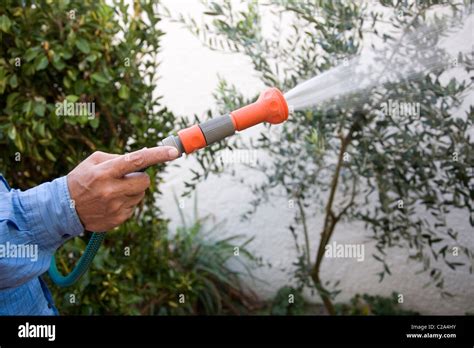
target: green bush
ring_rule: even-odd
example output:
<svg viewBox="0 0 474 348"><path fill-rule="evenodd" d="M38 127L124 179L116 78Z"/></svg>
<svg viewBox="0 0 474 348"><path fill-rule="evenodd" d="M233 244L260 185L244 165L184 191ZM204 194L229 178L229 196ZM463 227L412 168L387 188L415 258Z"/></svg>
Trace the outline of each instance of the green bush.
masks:
<svg viewBox="0 0 474 348"><path fill-rule="evenodd" d="M270 309L270 315L300 315L305 314L305 306L306 302L303 296L300 291L289 286L284 286L278 290L275 296L272 301Z"/></svg>
<svg viewBox="0 0 474 348"><path fill-rule="evenodd" d="M376 295L362 294L357 294L350 299L348 303L334 303L335 314L340 315L420 315L415 311L403 309L398 301L399 294L394 292L388 297ZM272 315L319 315L323 314L324 306L306 302L300 291L290 286L285 286L280 289L272 300L269 307L269 313Z"/></svg>
<svg viewBox="0 0 474 348"><path fill-rule="evenodd" d="M153 95L156 79L157 62L156 58L162 33L155 27L159 19L153 5L147 1L137 2L132 15L127 13L127 5L122 1L116 1L114 6L108 5L103 1L61 1L41 2L5 0L0 10L0 123L0 170L15 187L27 188L65 174L96 149L117 154L147 146L155 146L159 140L173 129L174 116L159 104L159 98ZM58 116L56 104L65 102L95 103L95 118L87 115L69 116Z"/></svg>
<svg viewBox="0 0 474 348"><path fill-rule="evenodd" d="M335 304L336 313L339 315L419 315L419 313L414 311L401 309L398 300L398 294L394 292L390 297L376 296L365 294L361 295L357 294L350 300L349 304Z"/></svg>
<svg viewBox="0 0 474 348"><path fill-rule="evenodd" d="M100 249L89 272L74 287L63 289L54 288L55 298L62 299L58 304L61 314L107 314L146 315L245 314L259 307L259 301L254 293L241 283L240 276L252 276L251 267L256 265L256 260L245 247L252 239L246 240L239 236L216 240L215 233L222 233L222 225L218 224L207 229L209 225L208 218L199 218L195 216L192 223L187 223L181 210L182 224L175 233L167 233L165 227L153 224L141 225L136 222L128 222L116 234L114 240L106 238L107 248ZM70 253L74 260L84 248L82 240L77 238L74 244L68 244L61 252L61 260L65 261ZM238 256L233 254L238 246ZM63 268L71 267L63 262Z"/></svg>
<svg viewBox="0 0 474 348"><path fill-rule="evenodd" d="M5 1L0 10L0 142L2 149L0 156L0 170L13 187L28 188L66 174L82 160L96 150L114 153L122 153L146 146L155 146L160 138L172 130L174 116L159 104L158 98L153 96L157 66L156 59L161 33L156 27L159 18L149 2L137 2L132 15L127 15L127 6L120 0L113 7L102 1L65 1L43 2L38 6L35 1ZM144 201L145 209L137 213L136 219L108 234L106 241L95 263L97 267L88 276L97 287L81 288L86 303L96 293L104 298L109 292L122 293L116 303L107 303L111 311L124 307L137 299L125 296L126 290L135 286L129 282L114 283L115 273L121 266L116 247L124 243L138 250L146 250L149 241L134 237L166 230L166 226L154 204L158 175L163 166L148 169L152 182L151 189ZM71 102L91 102L95 107L95 118L88 115L64 116L57 115L56 103ZM64 252L84 247L85 242L77 238L62 250L58 262L65 265ZM125 273L145 278L137 264ZM87 310L93 314L105 311L100 306L106 302L102 301ZM53 284L55 295L59 294ZM145 257L140 262L145 263Z"/></svg>
<svg viewBox="0 0 474 348"><path fill-rule="evenodd" d="M123 1L115 1L109 6L105 1L89 0L62 0L41 2L5 0L0 11L0 169L12 186L25 189L66 174L82 160L96 150L114 153L121 153L152 146L174 129L175 116L159 104L159 97L154 96L160 36L164 34L156 27L159 20L156 4L151 1L135 1L131 15ZM244 313L256 300L241 288L238 273L226 268L233 251L233 239L212 241L203 237L201 219L188 228L182 228L171 238L166 224L155 204L163 165L148 169L152 183L143 205L129 221L108 234L89 271L76 285L65 289L49 284L62 314L196 314ZM59 270L69 272L83 251L88 239L86 235L70 242L60 249L57 259ZM58 115L57 103L94 103L95 118L83 113L72 117ZM179 294L184 294L185 304L180 303ZM246 254L245 245L240 253Z"/></svg>

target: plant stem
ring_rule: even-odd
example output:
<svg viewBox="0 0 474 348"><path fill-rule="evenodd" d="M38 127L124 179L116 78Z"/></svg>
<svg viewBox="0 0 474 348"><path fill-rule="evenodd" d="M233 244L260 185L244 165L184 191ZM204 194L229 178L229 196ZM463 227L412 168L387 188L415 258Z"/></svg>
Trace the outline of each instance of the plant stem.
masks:
<svg viewBox="0 0 474 348"><path fill-rule="evenodd" d="M329 314L334 316L336 313L333 304L327 290L326 291L319 277L321 265L324 255L326 246L329 242L336 225L343 213L345 213L346 209L336 216L333 210L333 206L338 184L341 169L345 152L352 139L352 135L357 125L358 121L356 120L352 125L348 133L345 137L341 135L341 146L339 152L335 171L332 179L329 197L325 210L325 219L321 235L321 239L319 245L315 263L311 272L311 277ZM349 205L352 205L353 200L350 201Z"/></svg>
<svg viewBox="0 0 474 348"><path fill-rule="evenodd" d="M310 253L310 245L309 236L306 219L306 216L303 205L300 199L297 199L297 203L300 211L303 228L304 235L305 241L305 247L306 257L307 267L309 268L311 264Z"/></svg>

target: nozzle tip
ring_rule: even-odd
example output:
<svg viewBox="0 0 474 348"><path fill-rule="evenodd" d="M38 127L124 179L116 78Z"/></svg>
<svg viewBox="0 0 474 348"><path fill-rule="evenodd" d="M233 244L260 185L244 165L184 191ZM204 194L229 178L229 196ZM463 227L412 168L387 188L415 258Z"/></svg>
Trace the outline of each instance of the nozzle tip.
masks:
<svg viewBox="0 0 474 348"><path fill-rule="evenodd" d="M278 124L283 122L287 120L289 114L289 110L288 105L282 93L278 88L272 87L262 92L257 102L261 102L265 105L267 110L267 114L266 121L273 124Z"/></svg>
<svg viewBox="0 0 474 348"><path fill-rule="evenodd" d="M288 117L288 106L282 93L276 88L269 88L261 93L258 99L255 103L245 106L235 111L231 112L232 120L237 131L241 131L242 130L263 122L268 122L272 124L278 124L284 122Z"/></svg>

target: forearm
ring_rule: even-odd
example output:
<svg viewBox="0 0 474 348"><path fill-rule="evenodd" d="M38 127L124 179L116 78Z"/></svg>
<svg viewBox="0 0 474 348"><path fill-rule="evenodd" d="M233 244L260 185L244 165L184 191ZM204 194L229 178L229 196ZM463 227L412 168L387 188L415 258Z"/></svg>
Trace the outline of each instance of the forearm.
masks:
<svg viewBox="0 0 474 348"><path fill-rule="evenodd" d="M66 177L62 177L23 192L18 190L0 193L0 289L15 287L47 271L50 263L50 259L56 249L69 239L81 233L83 229L69 194Z"/></svg>

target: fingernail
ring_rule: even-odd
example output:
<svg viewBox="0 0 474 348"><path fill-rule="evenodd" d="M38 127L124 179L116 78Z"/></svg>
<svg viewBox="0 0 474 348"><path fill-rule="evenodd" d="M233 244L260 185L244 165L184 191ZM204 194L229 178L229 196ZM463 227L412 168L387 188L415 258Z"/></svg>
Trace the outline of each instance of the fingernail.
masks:
<svg viewBox="0 0 474 348"><path fill-rule="evenodd" d="M168 150L168 154L171 159L174 159L178 157L179 153L177 149L173 147Z"/></svg>

